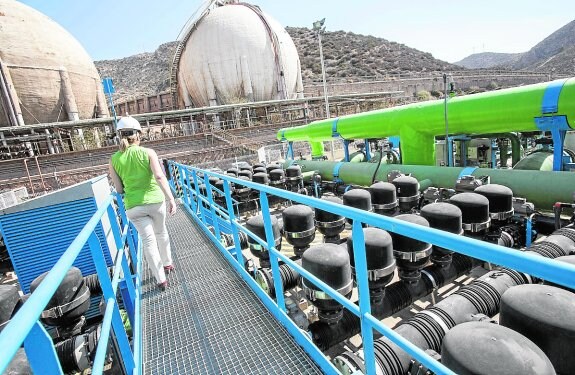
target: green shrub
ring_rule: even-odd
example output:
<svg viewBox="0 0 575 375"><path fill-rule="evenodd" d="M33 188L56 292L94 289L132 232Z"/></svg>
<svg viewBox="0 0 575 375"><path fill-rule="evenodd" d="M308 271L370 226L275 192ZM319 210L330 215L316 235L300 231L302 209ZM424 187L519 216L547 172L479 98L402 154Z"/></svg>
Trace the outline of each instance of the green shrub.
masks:
<svg viewBox="0 0 575 375"><path fill-rule="evenodd" d="M421 90L416 93L416 96L419 101L426 101L431 99L431 94L429 91L423 90Z"/></svg>

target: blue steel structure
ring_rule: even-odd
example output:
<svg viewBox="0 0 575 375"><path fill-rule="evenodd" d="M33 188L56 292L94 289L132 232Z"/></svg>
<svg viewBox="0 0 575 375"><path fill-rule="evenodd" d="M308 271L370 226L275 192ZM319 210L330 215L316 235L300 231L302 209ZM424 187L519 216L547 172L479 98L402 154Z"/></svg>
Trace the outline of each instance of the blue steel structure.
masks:
<svg viewBox="0 0 575 375"><path fill-rule="evenodd" d="M181 187L184 206L209 238L275 317L280 322L326 374L338 374L337 369L313 343L310 337L299 329L286 313L283 289L279 272L279 260L295 269L304 277L360 318L366 372L374 375L376 370L373 341L373 329L383 334L429 369L439 374L454 373L371 315L363 229L363 223L430 243L575 289L575 266L465 237L421 226L330 202L176 163L169 161L169 167L178 181L170 180L172 188ZM126 373L142 374L141 284L142 262L137 234L129 225L120 196L116 196L119 208L113 207L114 195L110 195L90 219L38 288L0 334L0 346L5 351L0 359L0 372L4 371L19 347L23 344L33 371L40 373L61 374L62 370L50 337L38 319L50 299L86 243L89 247L102 287L106 308L92 373L102 374L110 335L113 332L122 364ZM352 234L359 302L355 304L297 264L275 248L268 199L269 194L353 219ZM245 269L239 236L240 231L251 237L269 252L276 298L268 296ZM232 184L247 187L258 193L266 231L266 239L259 238L240 224L236 215L237 202L232 200ZM101 246L95 231L105 214L109 217L117 250L112 280L110 280ZM122 298L133 329L133 345L129 341L120 314L117 297L118 285L124 291ZM212 186L209 182L210 175L225 180L223 192ZM227 247L219 240L222 233L233 235L234 245ZM215 204L213 197L214 192L225 197L226 207ZM126 251L136 263L136 273L132 274ZM205 183L207 195L202 195L199 189L200 181ZM207 227L212 225L214 234Z"/></svg>
<svg viewBox="0 0 575 375"><path fill-rule="evenodd" d="M3 350L3 354L0 358L0 374L4 371L19 348L23 344L30 364L34 373L63 374L51 337L39 320L41 314L85 245L88 244L93 263L97 272L106 305L100 336L92 369L93 374L102 374L112 331L121 362L126 373L141 374L142 367L141 306L141 288L142 262L137 232L132 228L126 216L120 195L111 194L97 209L71 244L55 264L42 282L0 334L0 346ZM108 276L108 270L101 243L98 237L98 229L105 215L109 219L117 252L113 265L114 269L112 279ZM121 291L121 300L127 312L134 336L131 345L121 317L117 293L119 286ZM118 202L118 207L114 207L114 200ZM135 275L131 271L131 267L136 269Z"/></svg>
<svg viewBox="0 0 575 375"><path fill-rule="evenodd" d="M183 188L183 200L185 207L227 259L273 314L322 369L326 374L334 374L338 371L312 342L307 334L301 331L287 316L279 270L279 260L298 271L301 275L326 293L360 318L366 372L374 375L376 370L373 342L373 329L383 334L429 369L439 374L454 374L449 369L375 318L371 313L362 223L423 241L495 264L511 268L564 286L575 287L575 266L469 238L356 209L298 194L173 162L169 162L169 169L179 171L179 181L170 181L174 189L177 183ZM268 199L269 194L312 207L347 217L353 220L352 233L357 282L359 294L359 305L355 304L297 264L275 248ZM268 250L276 294L275 300L268 296L245 269L239 238L240 231L245 233ZM266 239L259 238L240 224L237 218L231 193L231 184L250 188L258 193L266 231ZM234 239L234 246L226 247L221 243L222 223L226 223ZM225 180L223 192L208 183L210 175ZM213 201L213 191L225 197L227 207L221 207ZM199 189L199 182L205 183L207 195L202 195ZM214 234L207 228L213 222Z"/></svg>

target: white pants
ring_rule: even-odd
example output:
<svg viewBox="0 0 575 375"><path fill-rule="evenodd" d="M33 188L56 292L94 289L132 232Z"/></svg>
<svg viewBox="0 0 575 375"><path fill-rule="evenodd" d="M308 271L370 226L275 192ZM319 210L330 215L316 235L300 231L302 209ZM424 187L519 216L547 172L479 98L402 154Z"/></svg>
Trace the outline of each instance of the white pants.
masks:
<svg viewBox="0 0 575 375"><path fill-rule="evenodd" d="M158 284L164 282L166 278L163 266L172 265L171 248L167 228L165 224L166 216L166 207L165 202L161 203L151 204L137 206L127 210L126 213L129 219L134 225L138 232L142 242L145 258Z"/></svg>

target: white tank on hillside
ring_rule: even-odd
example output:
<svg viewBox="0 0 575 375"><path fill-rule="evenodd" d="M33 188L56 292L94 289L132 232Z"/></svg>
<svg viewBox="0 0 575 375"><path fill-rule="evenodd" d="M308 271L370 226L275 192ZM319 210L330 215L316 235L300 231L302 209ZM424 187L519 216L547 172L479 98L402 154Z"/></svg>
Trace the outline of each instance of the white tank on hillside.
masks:
<svg viewBox="0 0 575 375"><path fill-rule="evenodd" d="M28 6L13 0L0 0L0 127L91 118L95 115L107 117L108 111L99 75L92 60L80 43L61 26L43 14Z"/></svg>
<svg viewBox="0 0 575 375"><path fill-rule="evenodd" d="M295 46L290 36L280 24L257 7L245 3L237 4L233 3L214 8L203 13L198 20L191 24L188 31L182 36L181 57L177 53L173 63L177 66L178 88L180 105L200 107L247 102L294 98L303 96L303 89L299 57Z"/></svg>

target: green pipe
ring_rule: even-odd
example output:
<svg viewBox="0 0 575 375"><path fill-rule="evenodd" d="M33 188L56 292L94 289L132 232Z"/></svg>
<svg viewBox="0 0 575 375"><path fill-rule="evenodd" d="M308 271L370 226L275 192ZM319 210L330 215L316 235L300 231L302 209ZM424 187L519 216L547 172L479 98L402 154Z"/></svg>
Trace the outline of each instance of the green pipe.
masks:
<svg viewBox="0 0 575 375"><path fill-rule="evenodd" d="M322 142L321 141L315 142L311 141L313 142L310 142L311 150L311 154L312 158L317 158L323 156L324 152L324 146Z"/></svg>
<svg viewBox="0 0 575 375"><path fill-rule="evenodd" d="M353 152L355 153L350 154L349 158L350 158L349 162L354 163L360 163L365 161L366 160L366 156L363 152L359 151Z"/></svg>
<svg viewBox="0 0 575 375"><path fill-rule="evenodd" d="M475 134L470 136L471 139L484 138L506 138L510 140L512 151L512 166L515 166L521 159L521 146L519 137L513 133L507 132L505 133L497 133ZM500 156L501 160L503 160L503 156Z"/></svg>
<svg viewBox="0 0 575 375"><path fill-rule="evenodd" d="M325 119L301 126L281 129L278 133L278 140L321 142L331 140L333 135L333 125L335 120L337 133L344 139L357 139L378 138L399 135L401 142L402 159L404 163L415 165L435 165L435 136L445 135L444 100L435 100L340 117L336 119ZM538 131L534 118L541 116L543 96L550 82L451 98L448 100L449 134L477 134L531 131ZM568 123L575 123L575 78L566 80L559 94L557 116L565 115Z"/></svg>
<svg viewBox="0 0 575 375"><path fill-rule="evenodd" d="M519 170L505 170L478 168L469 173L476 177L489 176L492 183L504 185L510 188L515 196L525 198L541 210L551 210L554 203L558 201L570 202L574 199L572 195L575 188L575 173L561 173L541 171ZM410 165L396 165L380 164L375 179L382 181L387 181L387 176L389 172L397 170L405 174L411 174L420 181L429 179L435 187L454 188L457 179L465 168L455 167L445 167ZM352 184L364 186L369 186L373 183L372 178L377 165L373 163L342 163L339 172L339 178L347 184ZM337 162L321 161L297 161L303 171L317 171L325 182L333 179L333 172Z"/></svg>

